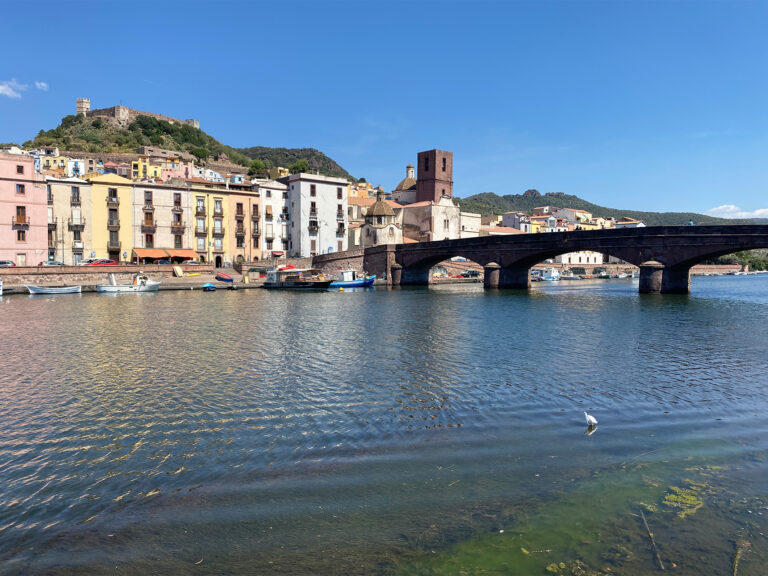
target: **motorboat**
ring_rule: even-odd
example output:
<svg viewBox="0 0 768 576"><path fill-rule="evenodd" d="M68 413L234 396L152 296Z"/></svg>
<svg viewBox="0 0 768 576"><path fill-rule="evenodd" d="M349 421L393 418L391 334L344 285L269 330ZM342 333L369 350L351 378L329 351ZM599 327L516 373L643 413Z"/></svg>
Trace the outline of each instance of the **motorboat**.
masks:
<svg viewBox="0 0 768 576"><path fill-rule="evenodd" d="M262 288L271 289L304 290L304 291L321 290L327 290L332 282L332 279L326 279L322 272L317 269L299 269L295 268L287 269L278 269L270 268L267 272L267 276Z"/></svg>
<svg viewBox="0 0 768 576"><path fill-rule="evenodd" d="M109 275L110 283L105 285L96 285L96 291L100 293L113 293L136 292L151 292L158 291L161 281L151 281L143 272L140 271L132 276L132 280L130 284L117 284L113 273Z"/></svg>
<svg viewBox="0 0 768 576"><path fill-rule="evenodd" d="M218 281L228 283L233 283L234 281L232 276L228 274L223 272L220 272L216 274L215 279Z"/></svg>
<svg viewBox="0 0 768 576"><path fill-rule="evenodd" d="M548 268L543 270L540 276L542 281L560 281L560 274L557 269L553 268Z"/></svg>
<svg viewBox="0 0 768 576"><path fill-rule="evenodd" d="M566 281L581 280L581 277L577 275L573 274L574 273L570 270L565 270L559 277L561 281Z"/></svg>
<svg viewBox="0 0 768 576"><path fill-rule="evenodd" d="M81 293L81 285L71 286L47 286L25 285L30 294L58 294Z"/></svg>
<svg viewBox="0 0 768 576"><path fill-rule="evenodd" d="M339 271L337 280L331 282L330 287L331 288L372 287L377 275L368 276L364 275L360 276L356 270L350 268L348 269Z"/></svg>

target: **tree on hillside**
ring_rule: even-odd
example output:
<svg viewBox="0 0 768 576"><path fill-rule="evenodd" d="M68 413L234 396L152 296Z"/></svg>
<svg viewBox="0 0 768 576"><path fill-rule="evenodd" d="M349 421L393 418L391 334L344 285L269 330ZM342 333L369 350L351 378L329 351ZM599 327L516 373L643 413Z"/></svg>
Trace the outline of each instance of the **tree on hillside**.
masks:
<svg viewBox="0 0 768 576"><path fill-rule="evenodd" d="M265 170L266 166L264 162L258 159L256 159L251 162L248 174L253 175Z"/></svg>
<svg viewBox="0 0 768 576"><path fill-rule="evenodd" d="M302 158L297 161L293 164L289 166L289 170L291 174L294 174L302 172L309 172L309 165L307 160Z"/></svg>
<svg viewBox="0 0 768 576"><path fill-rule="evenodd" d="M206 159L210 156L210 152L207 148L196 147L188 151L195 156L200 160Z"/></svg>

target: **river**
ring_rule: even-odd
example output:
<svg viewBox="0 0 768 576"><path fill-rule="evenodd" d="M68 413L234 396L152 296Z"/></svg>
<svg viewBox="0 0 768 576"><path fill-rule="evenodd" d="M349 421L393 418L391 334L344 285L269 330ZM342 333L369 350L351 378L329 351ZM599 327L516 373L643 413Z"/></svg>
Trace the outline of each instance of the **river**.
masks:
<svg viewBox="0 0 768 576"><path fill-rule="evenodd" d="M480 285L316 293L294 293L254 290L116 295L4 296L0 303L0 574L548 574L647 574L665 568L677 574L732 574L763 574L768 550L768 275L693 279L691 296L637 294L637 280L587 281L534 286L530 292L482 290ZM597 429L586 430L584 411L599 419Z"/></svg>

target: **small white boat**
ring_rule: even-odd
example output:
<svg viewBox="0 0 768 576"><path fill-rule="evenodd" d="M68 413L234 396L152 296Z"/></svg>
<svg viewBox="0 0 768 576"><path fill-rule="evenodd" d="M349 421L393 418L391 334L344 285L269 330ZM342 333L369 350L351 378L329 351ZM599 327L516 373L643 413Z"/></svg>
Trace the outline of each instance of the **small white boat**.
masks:
<svg viewBox="0 0 768 576"><path fill-rule="evenodd" d="M151 281L143 272L139 272L133 275L131 284L117 284L113 273L109 275L110 283L106 285L96 285L96 291L100 293L116 293L139 292L149 292L158 291L161 281Z"/></svg>
<svg viewBox="0 0 768 576"><path fill-rule="evenodd" d="M3 282L4 281L0 280L0 297L2 297L3 291Z"/></svg>
<svg viewBox="0 0 768 576"><path fill-rule="evenodd" d="M553 268L547 268L542 271L541 276L542 281L560 281L560 274L557 269Z"/></svg>
<svg viewBox="0 0 768 576"><path fill-rule="evenodd" d="M47 286L25 285L30 294L58 294L81 293L81 286Z"/></svg>

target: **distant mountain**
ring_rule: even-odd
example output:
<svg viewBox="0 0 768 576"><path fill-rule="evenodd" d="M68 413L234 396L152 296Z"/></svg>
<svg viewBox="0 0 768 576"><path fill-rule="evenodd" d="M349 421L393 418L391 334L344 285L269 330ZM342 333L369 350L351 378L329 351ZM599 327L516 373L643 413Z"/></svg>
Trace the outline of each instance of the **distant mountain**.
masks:
<svg viewBox="0 0 768 576"><path fill-rule="evenodd" d="M319 171L322 175L341 177L355 182L354 177L333 160L321 152L313 148L303 148L295 149L254 146L247 148L237 148L238 152L253 160L260 160L269 168L280 166L288 167L303 159L307 161L309 172Z"/></svg>
<svg viewBox="0 0 768 576"><path fill-rule="evenodd" d="M648 212L610 208L594 204L578 197L560 192L541 194L534 190L530 190L523 194L508 195L502 196L489 192L477 194L466 198L454 198L455 202L461 207L462 211L478 213L485 216L513 211L518 211L530 214L535 207L550 205L562 208L580 209L590 212L593 216L621 218L628 217L643 221L647 226L664 225L685 225L692 220L696 225L719 224L742 224L756 222L753 220L716 218L711 216L690 212Z"/></svg>
<svg viewBox="0 0 768 576"><path fill-rule="evenodd" d="M311 148L292 149L282 148L256 147L237 149L220 142L205 132L188 124L168 121L140 114L126 126L113 118L101 117L86 117L82 115L71 115L63 118L59 126L50 130L40 130L35 138L24 143L24 147L56 146L66 152L115 153L134 153L140 146L153 146L175 151L192 153L201 160L224 153L236 164L250 167L254 160L261 160L266 168L289 167L304 159L310 170L329 176L337 176L355 180L350 174L334 161L319 151Z"/></svg>

